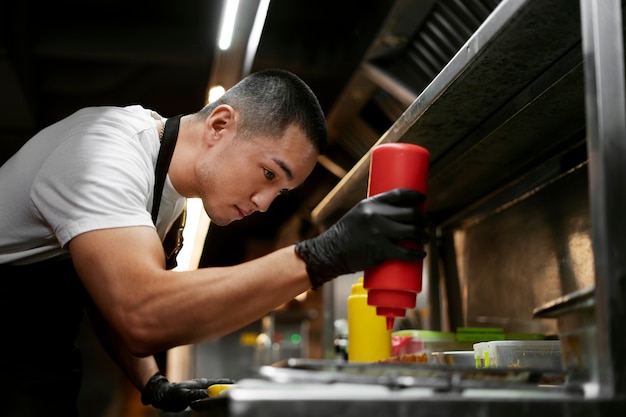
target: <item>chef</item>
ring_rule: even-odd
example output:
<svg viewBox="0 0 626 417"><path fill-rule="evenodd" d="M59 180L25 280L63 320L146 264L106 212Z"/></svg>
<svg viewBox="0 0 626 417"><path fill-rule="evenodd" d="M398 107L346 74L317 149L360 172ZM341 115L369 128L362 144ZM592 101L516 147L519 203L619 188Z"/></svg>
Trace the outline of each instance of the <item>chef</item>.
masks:
<svg viewBox="0 0 626 417"><path fill-rule="evenodd" d="M84 108L40 131L0 168L0 323L3 335L0 353L2 415L15 416L55 415L77 416L76 402L81 380L80 354L74 342L85 311L104 348L142 394L143 403L165 411L183 411L191 401L206 397L208 385L233 381L221 377L173 383L163 374L153 355L174 347L219 338L252 322L306 290L319 287L339 275L367 269L387 259L419 260L426 254L421 250L404 248L395 243L403 238L426 243L426 224L423 213L415 207L423 202L424 194L399 188L361 201L333 226L317 236L238 265L175 272L165 258L176 256L161 243L183 211L187 198L200 198L211 221L222 226L267 209L276 197L300 186L312 172L318 156L325 151L327 136L325 118L315 95L301 79L286 70L266 70L249 75L214 102L195 113L167 118L141 106Z"/></svg>

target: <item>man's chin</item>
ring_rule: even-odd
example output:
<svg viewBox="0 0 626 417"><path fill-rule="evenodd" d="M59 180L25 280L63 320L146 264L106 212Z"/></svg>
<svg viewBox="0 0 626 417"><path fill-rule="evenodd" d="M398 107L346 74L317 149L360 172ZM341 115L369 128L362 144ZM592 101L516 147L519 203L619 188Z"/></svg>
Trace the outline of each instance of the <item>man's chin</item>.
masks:
<svg viewBox="0 0 626 417"><path fill-rule="evenodd" d="M210 218L212 223L218 226L226 226L236 221L241 220L241 218L233 218L229 219L223 218Z"/></svg>

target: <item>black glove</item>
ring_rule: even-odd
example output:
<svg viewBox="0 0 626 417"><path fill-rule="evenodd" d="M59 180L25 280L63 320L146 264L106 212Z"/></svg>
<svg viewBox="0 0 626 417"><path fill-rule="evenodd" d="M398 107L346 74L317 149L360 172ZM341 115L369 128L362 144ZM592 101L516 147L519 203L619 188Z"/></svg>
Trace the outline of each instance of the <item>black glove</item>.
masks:
<svg viewBox="0 0 626 417"><path fill-rule="evenodd" d="M399 241L408 240L422 246L430 240L427 230L428 222L427 216L417 207L425 201L425 195L415 190L403 189L395 189L362 200L343 216L338 222L317 237L299 242L295 246L296 253L305 261L308 274L314 289L337 276L367 269L377 265L388 259L415 261L425 258L425 252L420 249L398 246Z"/></svg>
<svg viewBox="0 0 626 417"><path fill-rule="evenodd" d="M166 411L173 412L185 410L193 401L208 397L207 387L216 384L234 384L233 380L225 378L212 379L200 378L178 383L170 383L166 377L159 372L156 372L147 383L142 393L141 400L144 405L151 405L156 408Z"/></svg>

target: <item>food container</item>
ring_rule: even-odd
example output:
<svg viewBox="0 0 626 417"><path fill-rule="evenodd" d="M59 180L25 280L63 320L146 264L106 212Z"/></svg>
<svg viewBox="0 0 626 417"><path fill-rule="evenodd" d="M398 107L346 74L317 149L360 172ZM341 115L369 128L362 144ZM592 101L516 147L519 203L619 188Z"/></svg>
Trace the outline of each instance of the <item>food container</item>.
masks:
<svg viewBox="0 0 626 417"><path fill-rule="evenodd" d="M455 351L464 350L471 351L472 347L472 343L465 343L457 342L455 333L424 330L400 330L392 333L392 355L397 356L413 354L421 354L425 355L427 363L437 364L437 359L431 355L434 352Z"/></svg>
<svg viewBox="0 0 626 417"><path fill-rule="evenodd" d="M438 364L445 365L449 365L474 368L476 364L474 351L462 350L464 351L456 351L434 352L432 354Z"/></svg>
<svg viewBox="0 0 626 417"><path fill-rule="evenodd" d="M505 340L505 334L503 328L495 327L458 327L456 334L456 340L460 342L469 342L472 344L482 342L500 340Z"/></svg>
<svg viewBox="0 0 626 417"><path fill-rule="evenodd" d="M475 367L478 368L485 368L485 362L484 357L485 357L484 353L488 342L478 342L480 343L475 343L473 346L473 350L475 363Z"/></svg>
<svg viewBox="0 0 626 417"><path fill-rule="evenodd" d="M562 370L560 341L556 340L529 340L513 341L508 340L504 341L495 341L478 343L474 347L474 353L477 360L477 367L486 368L530 368Z"/></svg>

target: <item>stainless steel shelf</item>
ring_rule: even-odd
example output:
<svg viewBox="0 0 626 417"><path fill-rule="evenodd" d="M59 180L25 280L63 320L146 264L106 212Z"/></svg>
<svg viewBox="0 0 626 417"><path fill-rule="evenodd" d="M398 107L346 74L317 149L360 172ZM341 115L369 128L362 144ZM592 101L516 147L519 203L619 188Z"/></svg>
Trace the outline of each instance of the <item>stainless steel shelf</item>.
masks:
<svg viewBox="0 0 626 417"><path fill-rule="evenodd" d="M423 146L431 152L430 180L428 186L428 210L435 220L443 219L513 179L560 148L584 137L585 117L579 2L568 0L532 1L510 0L501 3L460 50L376 144L391 142L408 142ZM369 151L313 211L313 219L322 227L328 227L357 202L366 195L370 155Z"/></svg>
<svg viewBox="0 0 626 417"><path fill-rule="evenodd" d="M623 34L623 6L621 0L504 0L452 59L375 145L390 142L416 143L430 150L431 160L427 202L429 214L437 225L444 224L468 207L504 187L567 149L586 146L589 154L590 205L595 264L597 344L599 370L590 383L597 397L574 403L522 401L525 415L544 406L560 415L603 415L614 404L622 404L626 394L626 339L622 336L626 313L626 220L626 127ZM328 227L366 195L371 149L313 211L313 220L322 228ZM494 407L516 416L518 406L504 400ZM492 400L462 400L466 407L486 407ZM406 405L416 416L423 405ZM458 411L452 403L443 406ZM480 415L497 415L487 411Z"/></svg>

